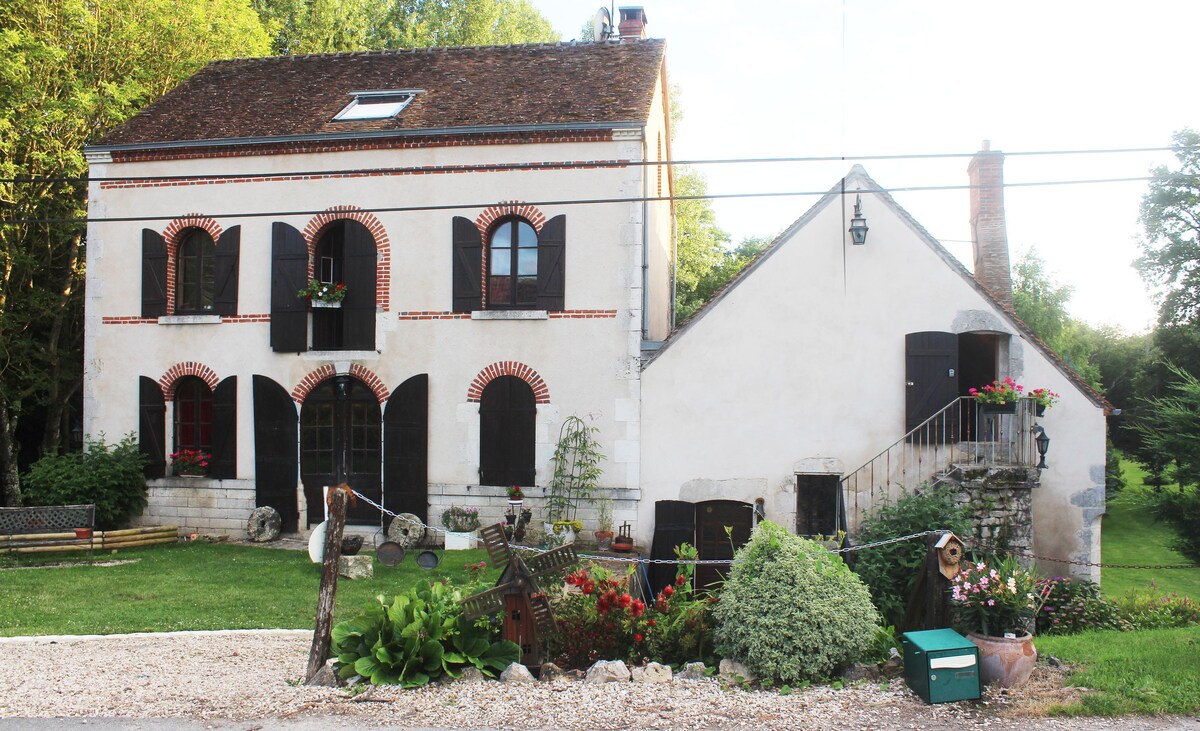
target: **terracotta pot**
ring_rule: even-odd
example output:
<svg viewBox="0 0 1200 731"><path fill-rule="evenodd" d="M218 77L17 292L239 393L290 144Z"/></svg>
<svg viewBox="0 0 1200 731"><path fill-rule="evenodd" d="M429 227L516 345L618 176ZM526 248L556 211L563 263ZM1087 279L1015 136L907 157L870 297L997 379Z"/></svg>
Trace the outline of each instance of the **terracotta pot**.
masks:
<svg viewBox="0 0 1200 731"><path fill-rule="evenodd" d="M74 528L74 532L76 539L83 540L92 538L93 534L93 529L89 528Z"/></svg>
<svg viewBox="0 0 1200 731"><path fill-rule="evenodd" d="M604 551L609 550L611 547L614 534L611 530L608 531L601 530L593 532L598 544L598 549Z"/></svg>
<svg viewBox="0 0 1200 731"><path fill-rule="evenodd" d="M966 637L979 648L980 659L980 678L982 683L1006 688L1019 687L1027 681L1037 662L1037 653L1030 634L1024 633L1013 638L987 636L972 632Z"/></svg>
<svg viewBox="0 0 1200 731"><path fill-rule="evenodd" d="M631 551L633 547L633 543L630 538L618 536L614 541L612 547L614 551L623 552L627 552Z"/></svg>

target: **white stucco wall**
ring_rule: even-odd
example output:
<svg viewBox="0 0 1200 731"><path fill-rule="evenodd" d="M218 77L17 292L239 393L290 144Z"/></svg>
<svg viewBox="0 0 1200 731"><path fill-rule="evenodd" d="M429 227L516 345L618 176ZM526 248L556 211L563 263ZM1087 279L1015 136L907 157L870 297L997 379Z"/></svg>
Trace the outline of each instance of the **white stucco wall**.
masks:
<svg viewBox="0 0 1200 731"><path fill-rule="evenodd" d="M1008 373L1029 388L1045 386L1064 396L1042 421L1053 441L1046 471L1034 499L1035 547L1040 555L1098 561L1105 439L1104 411L1016 330L1011 321L924 241L913 225L876 195L863 194L863 210L871 227L866 245L853 246L846 231L854 203L854 194L826 198L735 286L674 337L643 373L641 530L651 527L655 500L764 499L768 519L795 528L795 473L807 472L850 473L905 434L905 333L926 331L1003 333L1010 335ZM1049 566L1047 573L1067 573L1065 566Z"/></svg>
<svg viewBox="0 0 1200 731"><path fill-rule="evenodd" d="M90 213L93 217L168 216L164 220L92 223L89 230L84 393L86 434L120 435L138 429L138 376L157 380L180 362L196 361L213 370L220 379L238 375L238 478L253 483L254 467L252 375L268 376L290 392L311 372L332 363L340 374L356 364L376 374L391 391L414 374L429 373L429 482L436 485L479 485L479 404L468 400L468 388L479 372L497 361L515 361L533 368L549 388L549 403L537 406L536 483L546 485L552 473L551 457L562 420L575 413L597 426L604 455L602 488L636 488L640 475L639 420L643 245L670 231L668 204L651 204L648 211L657 218L656 233L642 235L647 212L640 203L569 205L552 202L641 195L647 170L635 167L549 170L269 180L127 188L90 187ZM374 213L389 237L390 271L386 311L376 313L376 351L273 353L269 344L271 225L280 220L302 230L317 213L339 205L373 209L462 203L464 209ZM524 320L404 319L401 314L452 310L452 217L476 218L490 202L537 202L546 219L566 215L566 310L603 311L604 315ZM164 231L170 219L188 214L211 217L223 228L241 226L238 317L215 324L106 323L103 318L137 318L141 310L141 230ZM634 129L606 142L445 147L130 163L92 162L91 176L189 175L643 159L643 132ZM173 451L169 402L166 452Z"/></svg>

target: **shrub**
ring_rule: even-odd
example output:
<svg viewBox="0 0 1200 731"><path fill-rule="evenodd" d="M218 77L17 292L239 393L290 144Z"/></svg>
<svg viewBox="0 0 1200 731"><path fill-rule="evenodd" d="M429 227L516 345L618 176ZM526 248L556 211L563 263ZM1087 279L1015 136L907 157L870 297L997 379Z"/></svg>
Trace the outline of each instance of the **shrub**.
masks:
<svg viewBox="0 0 1200 731"><path fill-rule="evenodd" d="M1149 496L1155 516L1173 527L1175 531L1174 547L1187 558L1200 563L1200 489L1182 487L1177 489L1165 489L1154 493Z"/></svg>
<svg viewBox="0 0 1200 731"><path fill-rule="evenodd" d="M1182 596L1176 593L1159 593L1152 583L1149 588L1140 590L1131 590L1116 599L1117 606L1123 619L1137 629L1148 629L1182 627L1200 623L1200 603L1186 596Z"/></svg>
<svg viewBox="0 0 1200 731"><path fill-rule="evenodd" d="M1128 623L1122 620L1117 605L1100 595L1100 586L1089 580L1058 577L1041 582L1040 586L1044 602L1036 618L1036 629L1038 635L1073 634L1090 630L1118 630L1129 629Z"/></svg>
<svg viewBox="0 0 1200 731"><path fill-rule="evenodd" d="M635 660L646 653L645 639L648 628L645 603L633 598L608 569L593 564L568 576L565 583L574 589L558 596L555 605L555 615L560 629L552 639L550 655L563 668L586 668L598 660Z"/></svg>
<svg viewBox="0 0 1200 731"><path fill-rule="evenodd" d="M95 503L96 507L96 526L103 531L127 527L132 518L140 514L146 504L147 489L143 470L147 461L131 433L115 445L107 445L103 439L88 444L86 451L46 456L34 463L23 479L24 503L29 506Z"/></svg>
<svg viewBox="0 0 1200 731"><path fill-rule="evenodd" d="M716 598L711 591L707 596L697 597L693 587L694 564L682 563L674 585L661 590L656 597L648 623L647 640L649 657L661 663L676 665L699 660L709 661L712 650L712 632L711 609ZM698 557L698 550L685 542L675 549L676 557L682 561L695 561Z"/></svg>
<svg viewBox="0 0 1200 731"><path fill-rule="evenodd" d="M723 591L713 609L715 648L720 655L737 659L764 682L792 684L825 677L871 652L880 618L863 583L839 558L817 542L791 535L780 526L763 520L753 532L748 543L738 550Z"/></svg>
<svg viewBox="0 0 1200 731"><path fill-rule="evenodd" d="M947 529L962 537L970 536L974 530L967 508L956 505L953 491L943 487L903 495L893 503L883 505L865 520L855 539L858 545L929 530ZM919 569L926 552L925 542L915 539L858 551L853 568L868 586L874 603L883 616L884 622L902 629L908 599L920 574Z"/></svg>
<svg viewBox="0 0 1200 731"><path fill-rule="evenodd" d="M358 675L375 684L397 684L407 688L421 686L443 675L458 678L466 667L474 666L490 678L520 658L520 647L508 640L493 641L492 633L485 625L464 620L461 605L461 593L447 584L419 582L387 603L381 595L358 616L335 625L332 631L331 653L337 657L338 676L345 679Z"/></svg>

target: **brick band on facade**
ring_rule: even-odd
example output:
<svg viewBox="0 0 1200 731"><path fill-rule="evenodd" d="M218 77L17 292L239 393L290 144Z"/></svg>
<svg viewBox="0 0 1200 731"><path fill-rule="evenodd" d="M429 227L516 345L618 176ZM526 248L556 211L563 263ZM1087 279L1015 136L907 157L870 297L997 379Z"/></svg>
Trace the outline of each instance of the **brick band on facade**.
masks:
<svg viewBox="0 0 1200 731"><path fill-rule="evenodd" d="M390 275L390 240L385 228L375 215L358 207L346 205L332 207L312 218L304 229L303 234L307 244L309 257L308 276L313 277L315 249L321 234L330 224L342 220L354 220L364 225L370 232L375 242L377 255L376 276L376 306L383 312L387 312L389 308L388 299Z"/></svg>
<svg viewBox="0 0 1200 731"><path fill-rule="evenodd" d="M170 221L162 233L166 249L167 260L166 271L166 296L167 300L166 311L172 315L175 311L176 277L178 262L178 249L186 232L190 229L197 228L204 231L210 235L214 244L219 239L223 232L222 227L213 219L198 213L189 213L184 216Z"/></svg>
<svg viewBox="0 0 1200 731"><path fill-rule="evenodd" d="M337 375L336 368L331 364L326 364L312 371L303 378L292 391L291 395L294 401L301 404L318 386ZM368 387L376 397L378 403L383 404L387 399L390 393L386 385L380 377L369 369L358 364L352 364L347 372L349 376L358 380Z"/></svg>
<svg viewBox="0 0 1200 731"><path fill-rule="evenodd" d="M172 401L178 384L179 380L188 376L196 376L206 383L210 390L215 389L220 380L215 371L209 367L201 363L193 361L179 363L167 370L158 380L166 401Z"/></svg>
<svg viewBox="0 0 1200 731"><path fill-rule="evenodd" d="M468 402L479 402L485 387L494 379L504 375L514 376L526 382L534 392L536 404L550 404L548 387L542 377L535 371L527 365L513 361L500 361L492 364L483 369L473 380L468 390L467 397Z"/></svg>

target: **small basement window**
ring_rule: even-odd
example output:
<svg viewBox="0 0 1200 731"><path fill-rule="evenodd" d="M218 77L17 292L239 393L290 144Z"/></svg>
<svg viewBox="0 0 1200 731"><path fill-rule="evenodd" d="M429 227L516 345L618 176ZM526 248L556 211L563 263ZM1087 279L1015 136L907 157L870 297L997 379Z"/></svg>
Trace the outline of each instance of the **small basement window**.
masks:
<svg viewBox="0 0 1200 731"><path fill-rule="evenodd" d="M400 113L414 98L417 90L405 91L364 91L350 92L355 98L334 117L334 121L346 121L391 118Z"/></svg>

